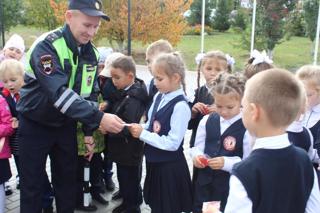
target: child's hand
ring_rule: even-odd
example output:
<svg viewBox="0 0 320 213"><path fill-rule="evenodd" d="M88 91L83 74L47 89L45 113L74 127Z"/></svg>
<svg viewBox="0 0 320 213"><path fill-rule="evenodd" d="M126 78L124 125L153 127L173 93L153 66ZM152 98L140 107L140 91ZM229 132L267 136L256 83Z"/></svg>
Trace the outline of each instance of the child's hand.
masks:
<svg viewBox="0 0 320 213"><path fill-rule="evenodd" d="M205 115L209 113L208 108L208 106L206 104L199 102L195 104L192 108L192 115L194 116L198 113L202 113L200 114Z"/></svg>
<svg viewBox="0 0 320 213"><path fill-rule="evenodd" d="M136 124L134 123L129 126L128 127L129 130L133 137L138 138L140 137L141 133L143 130L142 126L140 124Z"/></svg>
<svg viewBox="0 0 320 213"><path fill-rule="evenodd" d="M86 151L87 150L85 155L83 156L89 160L87 161L90 161L94 153L95 144L94 141L93 136L85 136L84 139L84 143L86 147Z"/></svg>
<svg viewBox="0 0 320 213"><path fill-rule="evenodd" d="M222 169L224 165L224 157L214 157L216 158L212 158L208 160L208 165L211 169L218 170Z"/></svg>
<svg viewBox="0 0 320 213"><path fill-rule="evenodd" d="M101 111L105 111L107 107L108 103L107 105L107 102L103 102L99 104L99 110Z"/></svg>
<svg viewBox="0 0 320 213"><path fill-rule="evenodd" d="M204 168L209 164L207 164L208 162L204 160L208 160L204 157L206 156L200 155L193 158L193 163L196 168Z"/></svg>
<svg viewBox="0 0 320 213"><path fill-rule="evenodd" d="M17 118L16 117L12 117L10 121L13 122L11 124L13 129L14 129L18 128L19 124L19 122Z"/></svg>
<svg viewBox="0 0 320 213"><path fill-rule="evenodd" d="M210 114L216 112L216 108L214 104L210 105L207 105L208 113L206 114Z"/></svg>

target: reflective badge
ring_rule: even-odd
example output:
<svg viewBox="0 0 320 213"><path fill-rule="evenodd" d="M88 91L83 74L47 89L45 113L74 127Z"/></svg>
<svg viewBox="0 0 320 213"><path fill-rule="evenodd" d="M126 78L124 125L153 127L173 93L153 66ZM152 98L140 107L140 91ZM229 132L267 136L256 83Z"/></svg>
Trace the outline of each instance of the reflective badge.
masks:
<svg viewBox="0 0 320 213"><path fill-rule="evenodd" d="M223 144L224 148L229 151L234 151L235 149L236 144L236 140L235 138L231 136L228 136L224 139Z"/></svg>
<svg viewBox="0 0 320 213"><path fill-rule="evenodd" d="M155 120L153 123L153 132L158 133L159 133L161 129L161 125L159 121Z"/></svg>
<svg viewBox="0 0 320 213"><path fill-rule="evenodd" d="M95 6L97 10L100 10L101 6L100 7L100 2L98 1L96 1Z"/></svg>
<svg viewBox="0 0 320 213"><path fill-rule="evenodd" d="M95 66L89 65L87 65L86 68L87 72L91 72L95 71Z"/></svg>
<svg viewBox="0 0 320 213"><path fill-rule="evenodd" d="M86 83L87 81L87 86L90 86L92 82L92 76L89 76L88 75L87 80Z"/></svg>
<svg viewBox="0 0 320 213"><path fill-rule="evenodd" d="M45 55L41 56L41 59L40 59L43 70L44 73L48 75L52 73L53 69L52 56L50 55Z"/></svg>

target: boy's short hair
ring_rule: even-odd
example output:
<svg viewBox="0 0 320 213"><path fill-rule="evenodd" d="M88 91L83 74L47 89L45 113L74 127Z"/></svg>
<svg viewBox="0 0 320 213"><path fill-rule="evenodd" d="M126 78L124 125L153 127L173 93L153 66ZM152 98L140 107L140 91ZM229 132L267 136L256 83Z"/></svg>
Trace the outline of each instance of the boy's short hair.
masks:
<svg viewBox="0 0 320 213"><path fill-rule="evenodd" d="M126 56L121 56L116 59L111 63L111 67L115 68L120 69L125 73L127 74L129 73L133 73L135 77L136 76L136 72L135 63L132 57Z"/></svg>
<svg viewBox="0 0 320 213"><path fill-rule="evenodd" d="M161 39L152 43L148 46L146 51L146 55L154 55L156 53L169 53L173 51L173 48L171 44L166 40Z"/></svg>
<svg viewBox="0 0 320 213"><path fill-rule="evenodd" d="M273 68L275 69L270 69L266 72L262 72L258 73L250 78L247 82L246 88L245 95L249 103L254 103L260 106L265 111L270 123L276 127L285 127L291 124L295 120L297 115L301 108L302 101L304 93L302 84L297 80L293 74L286 70L277 68Z"/></svg>
<svg viewBox="0 0 320 213"><path fill-rule="evenodd" d="M297 70L296 75L298 79L303 81L307 81L309 82L319 90L320 88L320 66L314 65L306 65Z"/></svg>
<svg viewBox="0 0 320 213"><path fill-rule="evenodd" d="M22 77L24 76L24 66L21 62L14 59L4 59L0 64L0 80L3 81L4 76L6 73L10 73L18 75Z"/></svg>

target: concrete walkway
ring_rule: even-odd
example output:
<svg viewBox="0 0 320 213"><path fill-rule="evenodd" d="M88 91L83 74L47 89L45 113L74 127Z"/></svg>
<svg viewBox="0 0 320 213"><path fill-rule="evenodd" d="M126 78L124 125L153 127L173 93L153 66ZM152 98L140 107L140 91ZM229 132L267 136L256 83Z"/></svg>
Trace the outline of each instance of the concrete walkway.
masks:
<svg viewBox="0 0 320 213"><path fill-rule="evenodd" d="M6 197L6 209L5 213L20 213L20 194L19 190L15 189L16 185L15 184L16 169L12 158L11 157L10 162L13 175L8 184L14 189L14 193L11 195ZM93 202L98 208L97 213L111 213L113 209L121 203L121 201L115 201L111 200L112 192L107 192L103 195L109 202L109 206L104 206L98 203ZM188 70L186 77L187 91L188 97L193 95L193 92L196 87L196 72L189 72ZM146 66L137 65L137 76L142 79L147 83L151 80L151 76ZM191 174L192 170L192 162L190 158L188 153L189 147L189 142L191 131L188 130L185 137L185 141L184 145L185 155L187 159L189 168ZM143 203L141 207L142 213L147 213L151 212L149 207ZM145 169L145 162L143 164L142 187L144 181L146 172ZM47 171L50 176L50 167L48 161L47 166ZM116 175L114 175L113 178L118 188L117 182ZM116 174L115 169L115 165L113 168L115 174ZM83 211L75 211L77 213L79 213ZM118 189L116 188L115 192Z"/></svg>

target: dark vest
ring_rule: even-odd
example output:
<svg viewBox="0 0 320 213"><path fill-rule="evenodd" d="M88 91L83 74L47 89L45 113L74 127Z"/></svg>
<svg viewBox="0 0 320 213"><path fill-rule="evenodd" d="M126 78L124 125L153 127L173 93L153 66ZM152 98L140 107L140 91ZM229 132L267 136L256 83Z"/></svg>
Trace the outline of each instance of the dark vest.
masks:
<svg viewBox="0 0 320 213"><path fill-rule="evenodd" d="M254 213L304 213L306 205L312 190L314 179L313 167L306 153L299 148L291 145L291 146L281 149L259 149L252 151L249 157L234 166L233 173L241 182L246 190L249 197L253 204L252 211Z"/></svg>
<svg viewBox="0 0 320 213"><path fill-rule="evenodd" d="M311 141L310 136L308 131L304 126L302 132L293 132L287 131L289 140L292 144L305 150L306 150L307 153L311 145Z"/></svg>
<svg viewBox="0 0 320 213"><path fill-rule="evenodd" d="M309 128L313 136L314 140L314 148L317 149L318 153L320 153L320 119L313 127Z"/></svg>
<svg viewBox="0 0 320 213"><path fill-rule="evenodd" d="M221 136L220 131L220 116L216 113L210 115L207 121L206 126L206 133L205 146L204 153L211 157L226 156L239 156L241 159L243 155L243 140L246 130L242 122L242 119L240 119L227 128ZM198 179L199 183L205 185L213 182L216 187L220 188L229 189L229 180L230 176L229 172L224 171L220 170L213 170L207 166L206 168L199 170L199 174Z"/></svg>
<svg viewBox="0 0 320 213"><path fill-rule="evenodd" d="M154 122L157 122L160 124L161 128L159 132L157 134L161 136L162 135L167 135L171 128L170 123L171 116L173 112L174 108L174 107L178 102L182 101L186 101L183 95L179 95L170 101L155 114L155 119L153 123L150 123L148 130L148 131L153 132L153 128ZM162 150L147 144L145 146L145 153L146 161L149 162L158 162L173 161L178 160L184 158L183 147L183 140L179 148L175 151L170 151Z"/></svg>

